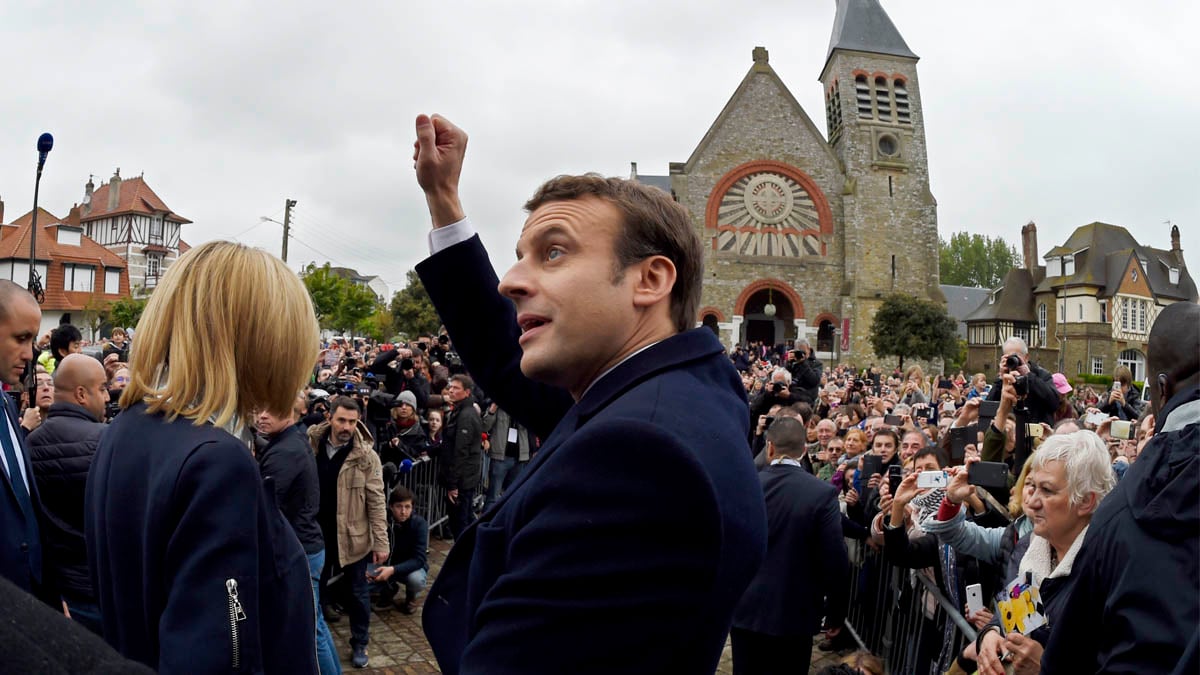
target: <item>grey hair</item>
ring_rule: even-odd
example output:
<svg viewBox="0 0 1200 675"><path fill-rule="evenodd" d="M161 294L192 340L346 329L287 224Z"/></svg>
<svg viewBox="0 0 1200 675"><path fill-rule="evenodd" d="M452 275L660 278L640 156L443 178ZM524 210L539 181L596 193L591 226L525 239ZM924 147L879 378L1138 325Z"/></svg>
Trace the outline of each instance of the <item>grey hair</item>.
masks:
<svg viewBox="0 0 1200 675"><path fill-rule="evenodd" d="M1015 336L1011 336L1005 340L1004 344L1006 347L1011 343L1019 345L1019 352L1024 356L1028 357L1028 347L1026 343L1022 338Z"/></svg>
<svg viewBox="0 0 1200 675"><path fill-rule="evenodd" d="M1095 493L1099 502L1114 488L1116 482L1105 442L1095 432L1084 430L1066 434L1054 434L1039 447L1030 459L1030 472L1042 469L1052 461L1061 461L1064 465L1071 506L1077 506L1085 501L1089 493Z"/></svg>
<svg viewBox="0 0 1200 675"><path fill-rule="evenodd" d="M811 348L811 344L807 338L799 338L794 341L794 348L798 349L801 347L806 347Z"/></svg>
<svg viewBox="0 0 1200 675"><path fill-rule="evenodd" d="M778 367L772 372L771 379L772 382L781 380L786 384L791 385L792 375L786 368Z"/></svg>

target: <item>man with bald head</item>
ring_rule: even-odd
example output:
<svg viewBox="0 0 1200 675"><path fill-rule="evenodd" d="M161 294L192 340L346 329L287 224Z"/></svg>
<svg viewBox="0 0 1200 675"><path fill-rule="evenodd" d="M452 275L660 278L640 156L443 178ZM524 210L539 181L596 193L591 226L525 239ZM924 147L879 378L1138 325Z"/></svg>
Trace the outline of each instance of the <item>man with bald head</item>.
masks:
<svg viewBox="0 0 1200 675"><path fill-rule="evenodd" d="M102 422L108 397L106 373L99 360L79 353L66 356L54 372L54 399L43 423L28 438L32 459L33 471L45 510L44 542L47 550L47 572L56 578L62 597L73 618L97 634L102 634L98 603L90 580L84 536L84 494L87 476L102 433L106 427Z"/></svg>
<svg viewBox="0 0 1200 675"><path fill-rule="evenodd" d="M1155 421L1154 435L1118 485L1097 508L1070 574L1075 582L1060 617L1050 617L1051 634L1042 659L1042 673L1200 673L1200 305L1184 301L1166 307L1156 319L1149 338L1147 372Z"/></svg>
<svg viewBox="0 0 1200 675"><path fill-rule="evenodd" d="M16 412L9 397L4 395L4 424L0 431L0 517L0 573L23 590L39 596L57 606L58 602L45 587L42 571L42 545L38 521L41 505L24 434L19 428ZM22 376L33 357L33 346L40 325L41 313L37 301L24 289L9 280L0 280L0 381L11 387L20 384Z"/></svg>

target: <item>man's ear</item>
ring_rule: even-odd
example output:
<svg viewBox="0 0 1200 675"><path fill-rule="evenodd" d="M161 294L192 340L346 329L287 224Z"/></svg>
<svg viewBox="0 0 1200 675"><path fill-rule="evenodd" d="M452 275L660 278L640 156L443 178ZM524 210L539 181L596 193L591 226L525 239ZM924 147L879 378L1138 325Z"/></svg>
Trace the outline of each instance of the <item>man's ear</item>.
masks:
<svg viewBox="0 0 1200 675"><path fill-rule="evenodd" d="M768 463L774 460L776 453L775 445L772 441L767 441L765 446L766 458Z"/></svg>
<svg viewBox="0 0 1200 675"><path fill-rule="evenodd" d="M675 265L666 256L656 255L645 259L636 265L634 271L637 275L637 281L634 291L634 305L638 307L651 307L669 298L677 276Z"/></svg>

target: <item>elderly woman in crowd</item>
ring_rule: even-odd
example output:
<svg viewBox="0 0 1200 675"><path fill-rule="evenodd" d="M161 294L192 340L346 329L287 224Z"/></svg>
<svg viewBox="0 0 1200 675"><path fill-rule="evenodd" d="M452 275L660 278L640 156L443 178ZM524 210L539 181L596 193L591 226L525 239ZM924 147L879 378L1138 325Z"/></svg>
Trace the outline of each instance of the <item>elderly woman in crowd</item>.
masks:
<svg viewBox="0 0 1200 675"><path fill-rule="evenodd" d="M1038 590L1047 621L1051 624L1071 589L1071 568L1096 507L1116 484L1104 442L1090 430L1052 436L1031 456L1023 489L1023 511L1027 521L1018 520L1004 530L979 528L964 521L954 501L962 499L972 488L967 483L964 470L957 473L948 488L946 500L935 519L924 523L925 528L956 549L981 559L1002 562L1005 566L1005 579L1009 581L1029 578ZM1016 673L1037 673L1048 630L1045 626L1034 630L1027 636L1014 632L1003 638L994 619L992 624L981 631L975 647L980 672L989 675L1004 675L1004 662L1010 659ZM1022 528L1030 529L1023 535L1019 535Z"/></svg>
<svg viewBox="0 0 1200 675"><path fill-rule="evenodd" d="M252 453L249 423L256 409L287 417L317 355L319 333L309 295L295 273L270 254L235 243L216 241L193 248L173 265L151 297L137 331L138 343L131 356L131 379L120 400L123 411L106 432L95 455L86 490L86 541L93 582L98 592L106 640L123 655L166 673L271 672L316 673L315 609L307 556L264 482Z"/></svg>

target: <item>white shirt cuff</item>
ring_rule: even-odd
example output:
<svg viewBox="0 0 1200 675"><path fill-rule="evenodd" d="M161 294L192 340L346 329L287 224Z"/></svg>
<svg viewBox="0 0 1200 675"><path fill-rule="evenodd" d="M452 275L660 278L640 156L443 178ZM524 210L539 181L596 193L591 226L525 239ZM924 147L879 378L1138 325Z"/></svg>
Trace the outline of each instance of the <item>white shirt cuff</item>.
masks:
<svg viewBox="0 0 1200 675"><path fill-rule="evenodd" d="M431 256L436 254L456 244L465 242L477 233L468 218L464 218L449 225L431 230L428 239Z"/></svg>

